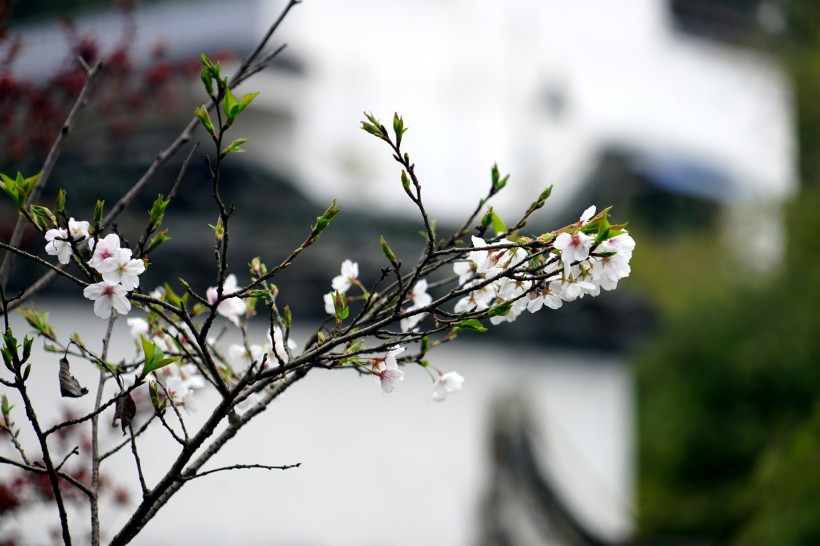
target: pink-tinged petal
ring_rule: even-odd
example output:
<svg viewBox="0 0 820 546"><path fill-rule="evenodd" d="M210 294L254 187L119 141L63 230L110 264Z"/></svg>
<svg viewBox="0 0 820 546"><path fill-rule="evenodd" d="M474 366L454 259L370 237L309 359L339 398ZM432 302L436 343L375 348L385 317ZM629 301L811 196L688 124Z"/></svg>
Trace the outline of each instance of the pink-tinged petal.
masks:
<svg viewBox="0 0 820 546"><path fill-rule="evenodd" d="M404 371L397 369L386 369L378 373L383 393L391 393L395 388L395 383L404 379Z"/></svg>

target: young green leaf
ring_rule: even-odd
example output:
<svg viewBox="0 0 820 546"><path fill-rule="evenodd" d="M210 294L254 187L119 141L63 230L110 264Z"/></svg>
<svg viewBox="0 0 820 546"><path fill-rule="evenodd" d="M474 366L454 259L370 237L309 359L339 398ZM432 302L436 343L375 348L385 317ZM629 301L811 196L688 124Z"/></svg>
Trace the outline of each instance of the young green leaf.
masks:
<svg viewBox="0 0 820 546"><path fill-rule="evenodd" d="M46 231L57 226L57 220L55 216L47 207L36 205L32 205L30 208L30 212L32 217L35 221L42 231Z"/></svg>
<svg viewBox="0 0 820 546"><path fill-rule="evenodd" d="M382 235L380 237L380 245L382 249L383 253L394 269L399 269L400 265L394 253L387 242Z"/></svg>
<svg viewBox="0 0 820 546"><path fill-rule="evenodd" d="M213 136L215 136L215 129L211 120L208 112L206 108L202 107L195 107L195 114L198 119L205 129Z"/></svg>
<svg viewBox="0 0 820 546"><path fill-rule="evenodd" d="M246 138L239 138L241 139L236 139L223 149L222 154L223 156L232 153L241 153L246 151L240 146L249 140Z"/></svg>
<svg viewBox="0 0 820 546"><path fill-rule="evenodd" d="M486 332L487 329L481 322L476 319L468 319L466 320L462 320L455 324L455 328L458 330L471 330L481 332Z"/></svg>
<svg viewBox="0 0 820 546"><path fill-rule="evenodd" d="M336 205L336 200L334 199L332 203L321 216L317 217L317 220L312 229L315 234L314 240L326 229L341 210L341 207Z"/></svg>
<svg viewBox="0 0 820 546"><path fill-rule="evenodd" d="M94 216L93 215L94 226L98 226L102 221L103 216L104 200L97 200L95 207Z"/></svg>

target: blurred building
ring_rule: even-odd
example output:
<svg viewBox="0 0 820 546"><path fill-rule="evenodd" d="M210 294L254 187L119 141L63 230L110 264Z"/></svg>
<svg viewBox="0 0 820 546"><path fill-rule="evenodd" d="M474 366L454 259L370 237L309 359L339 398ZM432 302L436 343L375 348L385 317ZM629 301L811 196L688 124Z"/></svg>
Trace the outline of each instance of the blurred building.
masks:
<svg viewBox="0 0 820 546"><path fill-rule="evenodd" d="M247 157L267 169L289 175L301 189L324 200L338 196L348 204L413 213L395 187L399 176L387 150L356 129L365 109L388 121L397 110L410 127L405 146L416 161L433 214L464 214L488 186L489 168L494 161L513 176L507 194L499 197L500 209L511 216L548 184L555 184L552 207L579 209L591 201L606 207L599 195L625 193L610 180L609 187L599 188L598 170L616 156L645 183L674 194L690 195L727 205L765 209L782 202L796 191L790 86L775 61L751 45L759 36L768 39L779 27L776 4L759 0L648 0L568 2L557 0L516 0L494 4L469 0L438 2L313 0L295 9L273 45L290 44L273 68L247 85L247 91L262 91L240 129L251 138ZM145 62L158 42L173 59L195 59L200 51L223 48L240 54L251 49L284 3L280 0L238 0L234 2L176 0L147 3L137 11L137 33L132 44L136 63ZM66 61L54 22L34 22L21 27L25 45L12 70L19 76L41 80ZM79 32L92 32L112 48L123 35L118 14L91 13L77 17ZM768 211L773 226L778 223L777 213Z"/></svg>

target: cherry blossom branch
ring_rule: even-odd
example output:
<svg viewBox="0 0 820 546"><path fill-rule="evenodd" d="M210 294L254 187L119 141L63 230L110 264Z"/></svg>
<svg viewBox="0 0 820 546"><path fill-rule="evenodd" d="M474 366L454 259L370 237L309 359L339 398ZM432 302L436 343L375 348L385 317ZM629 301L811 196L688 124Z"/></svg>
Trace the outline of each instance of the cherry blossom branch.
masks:
<svg viewBox="0 0 820 546"><path fill-rule="evenodd" d="M53 274L62 276L83 287L88 285L88 283L70 274L63 270L63 266L57 266L37 256L23 250L15 246L6 243L0 242L0 248L4 249L8 252L22 256L29 260L33 261L50 269ZM8 310L12 310L29 298L21 294L15 301L16 305L12 305L12 302L9 302ZM32 290L27 290L24 293Z"/></svg>
<svg viewBox="0 0 820 546"><path fill-rule="evenodd" d="M18 391L22 397L27 418L31 425L40 444L43 460L52 490L57 508L60 522L63 541L65 546L71 546L71 538L67 515L63 498L58 481L59 476L53 464L45 435L44 435L38 419L33 405L29 397L25 382L18 370L16 381L16 386Z"/></svg>
<svg viewBox="0 0 820 546"><path fill-rule="evenodd" d="M189 142L199 123L198 119L193 117L175 140L158 155L143 175L113 207L101 222L101 227L109 226L120 214L124 212L142 190L154 177L161 167L174 157L180 148ZM297 0L291 0L257 46L253 53L247 57L231 80L230 86L238 85L248 77L247 70L264 48L289 11L301 2ZM14 310L52 282L58 273L52 270L44 274L36 281L17 299L9 304L8 310ZM5 286L10 269L10 264L3 268L9 258L8 252L0 266L0 286ZM273 54L266 57L268 63L284 48L279 47ZM19 246L19 240L11 239L10 246ZM257 73L260 69L254 68L253 73ZM214 107L209 104L208 109Z"/></svg>
<svg viewBox="0 0 820 546"><path fill-rule="evenodd" d="M5 415L3 421L0 425L0 430L5 430L9 436L16 450L26 465L32 465L23 447L20 443L18 438L20 430L15 428L14 423L10 421L6 422ZM9 383L8 386L15 388L15 383ZM4 379L3 381L4 385L8 383Z"/></svg>
<svg viewBox="0 0 820 546"><path fill-rule="evenodd" d="M203 452L200 456L187 467L184 473L180 472L182 468L190 459L193 451L181 461L186 453L186 449L179 456L172 469L154 488L151 493L152 502L143 502L132 517L114 538L109 546L118 546L123 545L130 541L176 493L186 483L185 476L193 475L218 452L228 441L234 437L243 426L266 409L269 403L280 395L286 390L307 375L308 370L304 369L293 373L284 378L266 392L262 400L243 414L232 419L228 426ZM173 472L176 467L179 471Z"/></svg>
<svg viewBox="0 0 820 546"><path fill-rule="evenodd" d="M99 497L100 469L101 463L99 445L99 429L98 424L100 408L102 404L103 389L106 381L106 366L99 366L99 377L94 407L94 414L91 418L91 436L92 446L91 469L91 490L93 494L90 499L91 537L92 546L100 546ZM107 361L110 340L117 314L113 313L109 319L106 331L103 340L103 346L100 359L103 363Z"/></svg>
<svg viewBox="0 0 820 546"><path fill-rule="evenodd" d="M75 446L70 452L66 454L62 461L55 467L55 470L59 472L59 471L64 465L72 455L79 455L79 447Z"/></svg>
<svg viewBox="0 0 820 546"><path fill-rule="evenodd" d="M166 421L163 414L158 411L156 414L164 428L168 431L172 438L179 444L184 447L187 443L187 440L180 437ZM185 435L187 439L187 432Z"/></svg>
<svg viewBox="0 0 820 546"><path fill-rule="evenodd" d="M29 463L23 464L8 458L0 456L0 464L7 464L35 474L48 474L48 470L42 467L34 466ZM59 478L64 480L78 489L90 498L92 494L90 490L83 484L73 477L63 472L56 471Z"/></svg>
<svg viewBox="0 0 820 546"><path fill-rule="evenodd" d="M120 451L121 449L130 444L130 437L122 441L117 445L112 448L108 451L102 454L99 458L101 462L111 456ZM151 415L151 417L144 422L133 436L138 437L144 432L145 432L150 424L159 414L155 413Z"/></svg>
<svg viewBox="0 0 820 546"><path fill-rule="evenodd" d="M187 473L184 475L176 478L181 481L189 481L215 473L225 471L245 469L283 470L287 470L296 468L300 468L302 463L294 463L296 464L282 465L246 464L237 464L213 469L193 474Z"/></svg>
<svg viewBox="0 0 820 546"><path fill-rule="evenodd" d="M133 457L136 465L138 477L142 492L144 498L147 495L149 491L146 484L136 443L136 437L131 423L128 423L129 436Z"/></svg>
<svg viewBox="0 0 820 546"><path fill-rule="evenodd" d="M80 113L87 103L90 94L102 66L102 62L98 62L91 68L86 70L86 80L81 90L44 162L39 178L27 196L24 206L26 209L39 198L49 179L68 135L76 123ZM5 289L10 271L13 255L7 251L0 263L0 283ZM22 217L17 220L8 244L11 247L19 247L26 223Z"/></svg>
<svg viewBox="0 0 820 546"><path fill-rule="evenodd" d="M141 385L141 383L133 385L127 389L120 392L94 410L80 417L63 421L54 425L45 431L43 435L48 436L64 428L82 423L91 419L99 415L109 407L115 404L120 398L129 394Z"/></svg>
<svg viewBox="0 0 820 546"><path fill-rule="evenodd" d="M277 18L268 29L263 37L247 58L243 60L238 70L229 83L230 87L235 87L245 79L258 72L259 69L252 68L254 61L262 52L276 31L292 9L297 5L301 3L301 0L289 0L288 4L284 7ZM283 46L267 57L267 63L285 47Z"/></svg>

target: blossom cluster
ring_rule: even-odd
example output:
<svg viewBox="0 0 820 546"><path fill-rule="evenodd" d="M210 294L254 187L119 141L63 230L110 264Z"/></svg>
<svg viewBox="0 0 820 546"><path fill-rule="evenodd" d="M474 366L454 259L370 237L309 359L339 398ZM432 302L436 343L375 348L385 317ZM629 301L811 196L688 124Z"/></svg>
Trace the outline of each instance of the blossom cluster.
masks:
<svg viewBox="0 0 820 546"><path fill-rule="evenodd" d="M405 351L405 347L396 345L388 348L386 353L382 356L367 360L369 367L364 369L374 375L385 394L393 392L398 382L403 381L406 373L400 368L396 357ZM347 293L354 285L364 289L358 279L359 272L358 263L347 259L342 262L340 274L334 277L330 283L333 291L324 295L325 310L328 314L336 315L336 298L345 297ZM433 401L444 401L449 393L459 392L465 379L456 372L437 372L434 383ZM405 312L413 312L429 306L433 300L428 291L428 282L424 279L419 279L407 293ZM427 314L426 310L403 317L400 322L401 332L413 332Z"/></svg>
<svg viewBox="0 0 820 546"><path fill-rule="evenodd" d="M570 302L588 295L597 297L601 290L614 290L619 280L631 274L629 263L636 243L624 228L596 243L596 236L586 233L584 228L595 214L595 206L585 209L579 221L557 235L549 246L549 251L531 255L507 239L502 239L490 245L482 238L472 237L474 250L468 253L467 260L454 263L454 271L459 277L459 284L464 288L476 287L457 302L454 310L458 313L481 311L509 303L508 313L490 316L491 323L513 322L525 309L533 313L545 307L558 310L565 302Z"/></svg>
<svg viewBox="0 0 820 546"><path fill-rule="evenodd" d="M145 270L145 262L141 259L133 258L131 249L121 247L121 242L117 234L110 234L99 240L89 236L89 222L70 218L66 228L49 229L45 234L46 244L45 249L47 254L56 256L60 264L68 264L74 251L79 249L78 243L86 241L91 254L87 264L99 274L102 280L88 285L83 293L86 298L94 301L94 312L99 317L107 320L111 315L112 309L123 316L130 311L131 305L127 295L139 286L139 277Z"/></svg>
<svg viewBox="0 0 820 546"><path fill-rule="evenodd" d="M204 342L216 358L217 368L226 382L232 384L253 364L266 368L278 366L289 361L291 352L296 348L296 344L290 337L286 338L281 328L275 325L266 332L267 341L261 344L231 343L222 347L219 338L209 338ZM192 355L196 352L192 344L196 338L188 325L180 322L169 323L155 315L149 315L149 320L136 317L127 319L131 335L137 342L138 350L142 348L141 339L149 342L164 353ZM205 386L205 380L196 364L191 363L183 365L172 365L163 368L151 375L151 380L162 383L168 399L175 405L184 407L188 412L196 409L193 398L193 392ZM237 277L232 274L227 276L223 285L223 298L217 306L217 312L239 328L241 318L248 312L247 304L238 296L230 296L238 290ZM235 408L240 414L259 400L259 395L251 395ZM217 287L209 287L206 292L206 300L213 305L219 300ZM150 293L151 298L162 299L166 296L161 287Z"/></svg>
<svg viewBox="0 0 820 546"><path fill-rule="evenodd" d="M324 306L325 312L331 315L336 315L335 302L337 296L342 297L346 296L347 291L351 289L354 285L364 289L358 279L359 271L358 263L347 259L342 262L340 275L335 276L331 282L332 291L324 295ZM406 301L410 304L403 310L410 312L426 307L432 303L432 297L427 293L428 283L425 279L419 279L408 293ZM426 312L420 312L401 319L400 326L402 332L413 331L426 315Z"/></svg>

